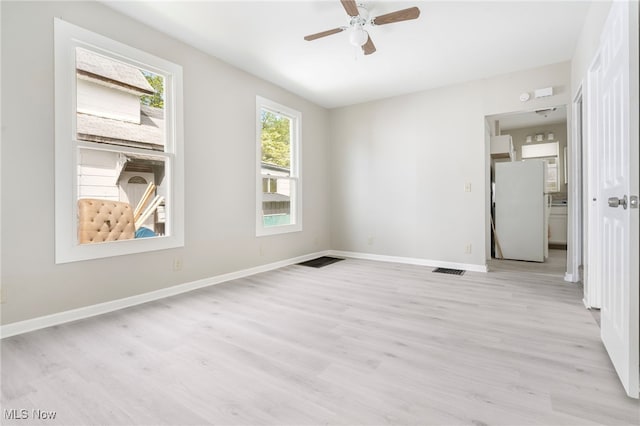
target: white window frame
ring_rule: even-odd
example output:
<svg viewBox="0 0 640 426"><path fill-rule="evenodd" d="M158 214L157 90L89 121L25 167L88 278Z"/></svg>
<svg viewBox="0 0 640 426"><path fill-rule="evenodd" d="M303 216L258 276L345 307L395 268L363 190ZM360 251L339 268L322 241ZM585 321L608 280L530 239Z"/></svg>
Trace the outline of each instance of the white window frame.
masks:
<svg viewBox="0 0 640 426"><path fill-rule="evenodd" d="M261 96L256 96L256 236L265 236L302 231L302 191L301 136L302 116L300 112ZM264 227L262 205L263 200L262 183L262 178L278 178L278 176L262 174L261 164L262 160L261 121L261 112L263 108L288 117L291 121L290 144L291 155L290 174L288 178L292 181L294 189L291 195L290 210L291 224Z"/></svg>
<svg viewBox="0 0 640 426"><path fill-rule="evenodd" d="M55 260L56 264L160 250L184 246L184 183L182 67L176 64L61 20L54 18L55 67ZM167 211L166 236L87 244L78 244L78 211L77 158L79 148L90 145L76 139L76 47L82 47L150 71L165 78L165 152L161 155L166 158L165 165L167 184L165 200ZM154 155L152 151L137 150L141 153ZM118 151L117 147L109 146L108 151ZM126 151L137 151L134 147Z"/></svg>

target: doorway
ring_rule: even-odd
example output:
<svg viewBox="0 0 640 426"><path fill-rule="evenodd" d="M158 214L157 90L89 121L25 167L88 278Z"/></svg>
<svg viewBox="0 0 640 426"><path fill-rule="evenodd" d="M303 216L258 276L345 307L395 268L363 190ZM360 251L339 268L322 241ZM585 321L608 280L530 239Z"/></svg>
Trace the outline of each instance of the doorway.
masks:
<svg viewBox="0 0 640 426"><path fill-rule="evenodd" d="M568 207L571 199L569 192L568 155L568 121L566 104L532 111L500 114L486 117L486 124L490 137L490 143L495 142L490 149L489 179L490 185L489 208L491 218L489 232L491 236L488 263L491 269L498 267L525 272L538 272L545 271L550 274L566 278L568 237ZM544 234L544 262L525 262L516 257L510 257L501 251L504 246L508 246L508 238L519 238L510 232L501 231L506 235L500 236L500 226L496 212L496 169L503 169L507 167L498 163L528 161L545 162L544 183L544 192L549 194L539 215L544 217L534 222L545 224L540 226L538 233ZM523 220L514 216L516 226L524 228L529 227L529 219ZM505 221L504 203L502 209L497 208Z"/></svg>

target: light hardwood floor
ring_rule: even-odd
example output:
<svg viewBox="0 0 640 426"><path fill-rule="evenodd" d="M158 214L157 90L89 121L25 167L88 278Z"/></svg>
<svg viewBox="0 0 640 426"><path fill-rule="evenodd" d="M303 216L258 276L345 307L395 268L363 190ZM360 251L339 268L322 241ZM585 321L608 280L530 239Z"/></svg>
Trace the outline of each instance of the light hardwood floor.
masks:
<svg viewBox="0 0 640 426"><path fill-rule="evenodd" d="M320 269L292 266L86 320L2 340L2 409L28 409L29 420L3 420L3 424L132 424L309 425L399 424L548 425L639 424L638 401L626 398L599 338L599 329L591 314L582 306L580 286L564 282L556 262L545 265L492 261L490 274L468 272L463 276L436 274L426 267L348 259ZM57 412L55 420L39 421L32 418L34 409Z"/></svg>

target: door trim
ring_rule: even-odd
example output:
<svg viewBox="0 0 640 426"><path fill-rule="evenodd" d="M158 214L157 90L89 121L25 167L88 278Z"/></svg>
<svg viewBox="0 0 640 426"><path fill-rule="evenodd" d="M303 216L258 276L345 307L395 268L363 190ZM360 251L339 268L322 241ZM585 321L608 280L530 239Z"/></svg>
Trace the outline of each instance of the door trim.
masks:
<svg viewBox="0 0 640 426"><path fill-rule="evenodd" d="M582 154L584 135L584 117L583 82L581 82L573 99L572 106L572 119L571 132L572 136L568 145L569 159L569 167L566 173L569 178L568 187L568 217L569 221L567 247L567 270L564 281L577 282L584 280L580 272L580 267L583 263L583 218L582 213L584 209L582 187L583 173Z"/></svg>
<svg viewBox="0 0 640 426"><path fill-rule="evenodd" d="M599 251L601 244L599 240L598 223L597 189L599 172L598 172L597 139L599 124L600 126L598 111L592 99L597 99L599 85L598 80L601 67L601 54L599 49L587 71L587 78L586 89L583 93L584 116L586 124L583 135L584 156L583 163L585 167L583 173L586 198L584 202L584 216L585 224L583 228L585 232L584 237L584 257L585 261L583 271L585 283L585 305L590 308L600 308L602 291L600 282L595 279L598 275Z"/></svg>

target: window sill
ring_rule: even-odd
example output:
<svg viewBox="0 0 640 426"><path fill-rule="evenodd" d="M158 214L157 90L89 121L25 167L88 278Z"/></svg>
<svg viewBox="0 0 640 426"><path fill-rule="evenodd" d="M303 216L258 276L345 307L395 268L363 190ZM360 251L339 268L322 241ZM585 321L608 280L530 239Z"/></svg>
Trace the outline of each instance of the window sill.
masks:
<svg viewBox="0 0 640 426"><path fill-rule="evenodd" d="M161 250L183 247L184 243L183 239L176 236L159 236L157 237L126 240L92 244L81 244L73 246L62 246L58 244L55 263L58 264L97 259Z"/></svg>
<svg viewBox="0 0 640 426"><path fill-rule="evenodd" d="M259 227L256 231L256 237L275 235L283 234L302 231L302 224L295 224L293 225L285 225L266 227Z"/></svg>

